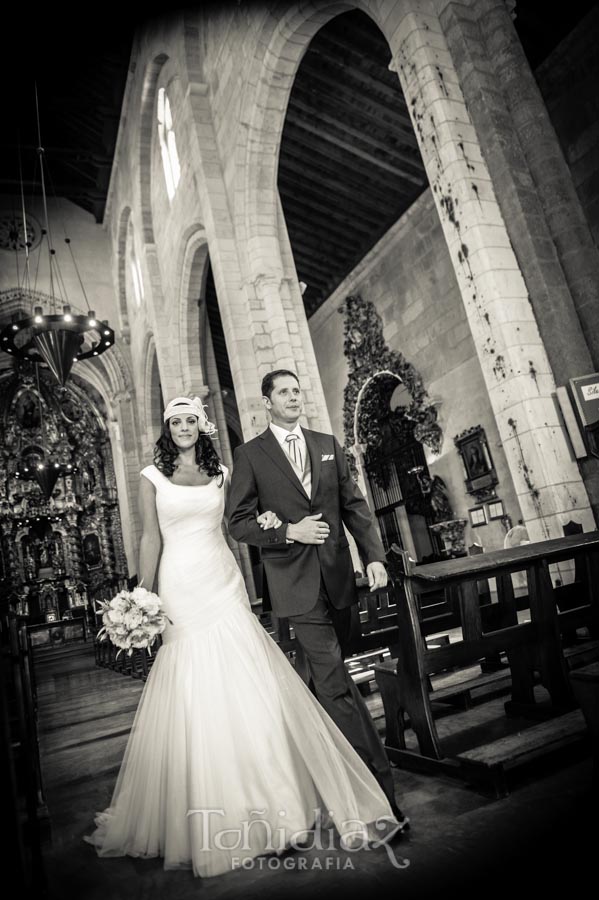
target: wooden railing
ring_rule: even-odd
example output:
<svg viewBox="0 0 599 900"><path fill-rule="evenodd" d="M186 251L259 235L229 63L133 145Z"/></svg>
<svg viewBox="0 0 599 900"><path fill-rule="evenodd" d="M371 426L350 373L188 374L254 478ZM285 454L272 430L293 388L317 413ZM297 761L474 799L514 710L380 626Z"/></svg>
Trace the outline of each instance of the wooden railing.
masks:
<svg viewBox="0 0 599 900"><path fill-rule="evenodd" d="M374 667L385 707L387 751L399 765L426 768L423 762L448 761L438 734L431 704L438 697L431 689L431 674L471 666L494 654L506 654L511 680L511 699L505 704L508 715L533 715L540 713L535 700L535 686L539 680L550 696L549 716L556 717L576 707L569 677L569 669L562 645L562 633L586 625L592 637L599 637L599 531L416 567L403 551L391 563L397 598L397 625L400 631L398 660ZM459 611L462 639L433 648L426 644L419 597L433 586L443 591L449 604ZM570 596L577 596L577 604L560 613L549 567L567 560L576 560L577 580L570 587ZM478 584L492 578L496 583L495 615L490 625L483 624ZM519 617L511 575L520 571L526 572L529 615ZM471 769L484 764L485 753L473 751L460 754L459 765ZM406 718L417 737L419 751L406 748L405 734ZM539 745L552 743L552 729L548 726L538 731ZM489 748L487 755L497 770L501 760L500 748ZM506 750L506 764L519 754L514 740ZM561 744L566 741L565 720L555 725ZM581 717L577 714L570 717L575 732L580 733ZM468 686L473 688L496 676L482 675ZM532 733L527 735L527 755L533 754ZM499 772L496 787L503 791ZM591 645L591 652L597 652L597 645Z"/></svg>

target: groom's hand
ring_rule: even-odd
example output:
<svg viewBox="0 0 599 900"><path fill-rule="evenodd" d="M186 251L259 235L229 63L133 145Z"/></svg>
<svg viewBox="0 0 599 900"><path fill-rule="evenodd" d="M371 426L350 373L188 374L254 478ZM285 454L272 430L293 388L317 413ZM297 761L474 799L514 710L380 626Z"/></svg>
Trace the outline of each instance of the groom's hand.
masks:
<svg viewBox="0 0 599 900"><path fill-rule="evenodd" d="M371 592L377 589L384 588L387 584L388 577L386 569L382 562L372 562L367 567L367 572L369 587Z"/></svg>
<svg viewBox="0 0 599 900"><path fill-rule="evenodd" d="M295 541L307 544L323 544L330 533L330 526L325 522L320 521L322 513L305 517L297 523L289 523L287 530L286 536L289 541Z"/></svg>

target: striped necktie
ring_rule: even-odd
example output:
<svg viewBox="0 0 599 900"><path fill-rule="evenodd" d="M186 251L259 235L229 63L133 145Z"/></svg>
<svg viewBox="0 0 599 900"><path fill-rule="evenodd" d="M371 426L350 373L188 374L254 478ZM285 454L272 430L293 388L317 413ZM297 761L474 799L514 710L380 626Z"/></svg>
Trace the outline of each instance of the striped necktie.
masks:
<svg viewBox="0 0 599 900"><path fill-rule="evenodd" d="M297 434L288 434L285 439L288 449L288 455L295 465L303 472L303 464L301 450L300 446L298 442L299 438Z"/></svg>

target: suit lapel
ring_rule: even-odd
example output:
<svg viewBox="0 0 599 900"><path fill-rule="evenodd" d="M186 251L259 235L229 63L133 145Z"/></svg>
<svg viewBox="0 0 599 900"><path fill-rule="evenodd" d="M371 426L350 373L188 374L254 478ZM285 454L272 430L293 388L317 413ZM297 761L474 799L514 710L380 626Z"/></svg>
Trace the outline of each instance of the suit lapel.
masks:
<svg viewBox="0 0 599 900"><path fill-rule="evenodd" d="M311 464L311 499L313 500L317 491L321 467L321 449L317 441L312 432L302 427L302 430L310 456Z"/></svg>
<svg viewBox="0 0 599 900"><path fill-rule="evenodd" d="M262 449L277 466L304 498L308 497L285 454L271 430L269 428L259 435Z"/></svg>

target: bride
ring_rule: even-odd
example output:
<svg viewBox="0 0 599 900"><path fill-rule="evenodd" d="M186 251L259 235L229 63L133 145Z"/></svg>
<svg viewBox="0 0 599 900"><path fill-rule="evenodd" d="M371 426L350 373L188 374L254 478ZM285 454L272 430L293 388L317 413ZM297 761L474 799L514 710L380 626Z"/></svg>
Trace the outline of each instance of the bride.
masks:
<svg viewBox="0 0 599 900"><path fill-rule="evenodd" d="M322 822L335 827L345 847L387 840L401 828L376 780L252 612L242 576L221 529L228 469L220 462L209 436L215 432L199 398L174 398L165 409L163 429L154 449L154 463L141 472L140 507L143 525L139 566L142 583L152 589L159 560L158 590L169 624L144 688L109 807L96 817L96 830L87 838L101 856L164 857L164 869L191 867L196 876L214 876L231 870L245 860L267 853L280 853ZM266 511L258 520L264 528L277 524L275 514Z"/></svg>

